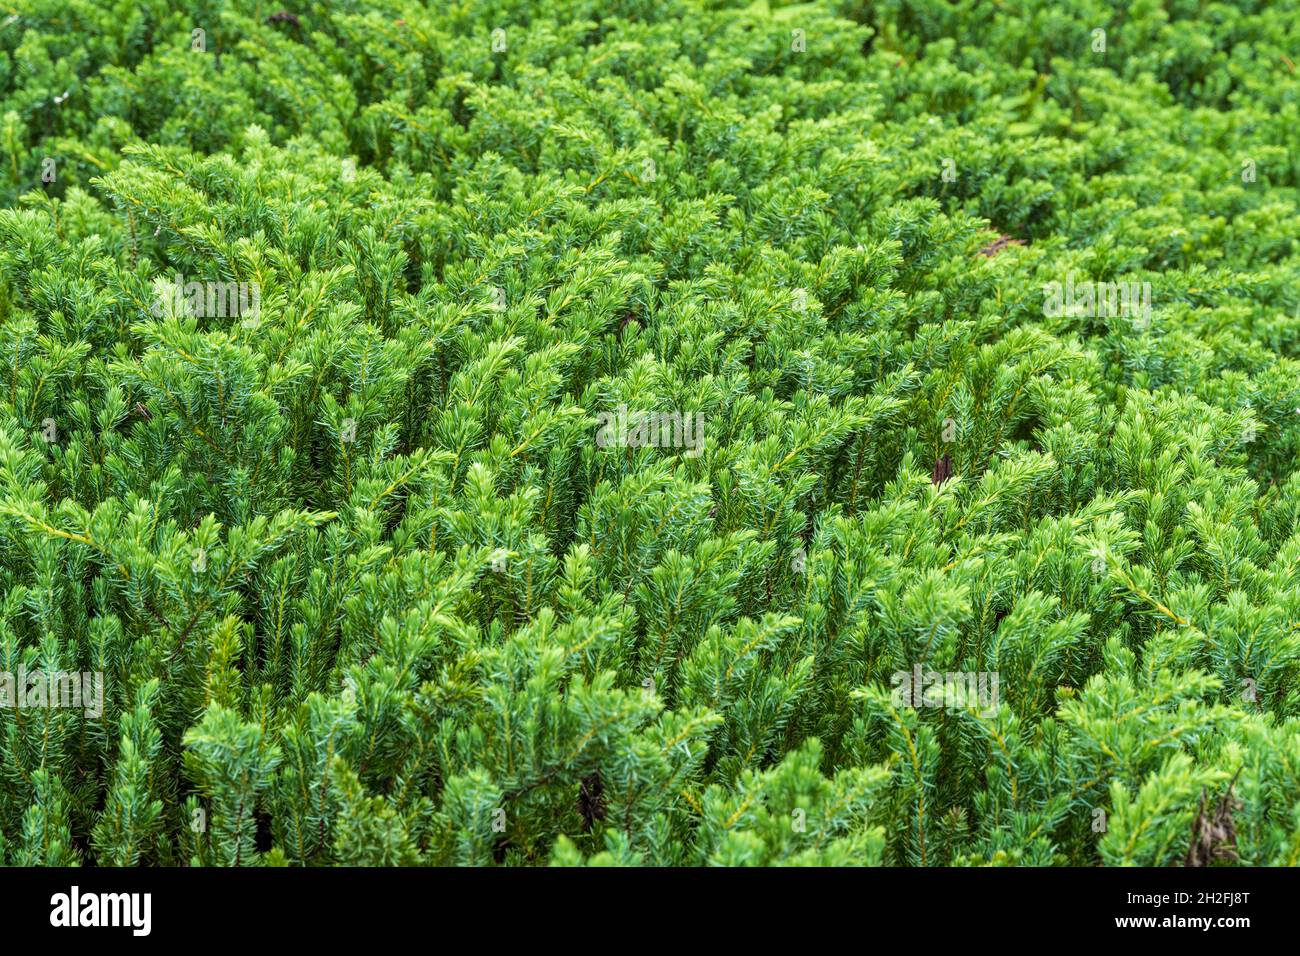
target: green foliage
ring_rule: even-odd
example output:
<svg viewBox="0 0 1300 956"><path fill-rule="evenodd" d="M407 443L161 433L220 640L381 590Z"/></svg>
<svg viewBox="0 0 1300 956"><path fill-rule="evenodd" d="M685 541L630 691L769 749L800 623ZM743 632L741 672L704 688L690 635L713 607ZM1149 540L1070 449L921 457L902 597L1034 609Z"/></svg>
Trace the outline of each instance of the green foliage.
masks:
<svg viewBox="0 0 1300 956"><path fill-rule="evenodd" d="M942 1L421 3L399 0L257 4L26 0L0 22L0 674L102 673L104 707L0 707L0 862L23 865L1169 865L1184 862L1201 799L1233 787L1238 860L1259 866L1300 864L1300 186L1297 4ZM1074 282L1150 284L1149 317L1047 307L1046 286ZM994 701L946 685L900 700L901 677L995 674Z"/></svg>

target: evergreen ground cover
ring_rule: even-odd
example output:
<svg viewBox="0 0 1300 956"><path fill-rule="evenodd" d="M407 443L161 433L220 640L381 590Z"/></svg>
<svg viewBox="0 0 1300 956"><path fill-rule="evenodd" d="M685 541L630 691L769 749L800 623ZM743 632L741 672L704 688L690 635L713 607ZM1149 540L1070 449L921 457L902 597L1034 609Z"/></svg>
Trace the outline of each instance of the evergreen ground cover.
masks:
<svg viewBox="0 0 1300 956"><path fill-rule="evenodd" d="M1300 862L1300 83L1300 3L1064 0L823 0L791 6L664 0L497 0L493 2L22 0L0 11L0 703L0 861L13 865L849 865L1292 865Z"/></svg>

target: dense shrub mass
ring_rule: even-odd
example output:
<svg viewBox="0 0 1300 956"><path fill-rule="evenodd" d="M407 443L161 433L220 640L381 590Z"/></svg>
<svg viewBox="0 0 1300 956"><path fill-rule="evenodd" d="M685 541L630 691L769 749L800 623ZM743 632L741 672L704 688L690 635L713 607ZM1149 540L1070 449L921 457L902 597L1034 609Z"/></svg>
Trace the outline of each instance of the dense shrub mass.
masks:
<svg viewBox="0 0 1300 956"><path fill-rule="evenodd" d="M1300 863L1300 157L1300 2L824 0L792 6L665 0L511 0L423 5L410 0L226 0L19 0L0 16L0 672L0 859L10 864L1262 864ZM42 675L102 675L102 706L53 706Z"/></svg>

